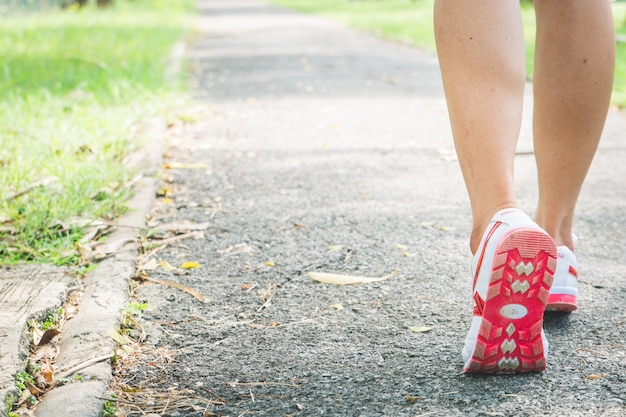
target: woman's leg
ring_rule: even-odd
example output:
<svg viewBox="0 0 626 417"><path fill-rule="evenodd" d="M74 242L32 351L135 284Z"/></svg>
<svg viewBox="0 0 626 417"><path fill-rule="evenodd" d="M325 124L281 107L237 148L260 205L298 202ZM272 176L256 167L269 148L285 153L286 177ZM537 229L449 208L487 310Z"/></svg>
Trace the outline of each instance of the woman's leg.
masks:
<svg viewBox="0 0 626 417"><path fill-rule="evenodd" d="M572 228L575 206L584 180L598 145L608 109L612 87L615 56L615 38L610 0L535 0L537 27L534 79L534 145L539 177L539 200L535 219L555 240L557 244L566 246L573 250Z"/></svg>
<svg viewBox="0 0 626 417"><path fill-rule="evenodd" d="M470 199L473 217L473 230L470 242L472 252L476 251L482 234L494 213L503 208L516 207L513 178L513 168L516 146L521 123L525 77L525 50L519 0L436 0L434 12L436 41L456 150Z"/></svg>

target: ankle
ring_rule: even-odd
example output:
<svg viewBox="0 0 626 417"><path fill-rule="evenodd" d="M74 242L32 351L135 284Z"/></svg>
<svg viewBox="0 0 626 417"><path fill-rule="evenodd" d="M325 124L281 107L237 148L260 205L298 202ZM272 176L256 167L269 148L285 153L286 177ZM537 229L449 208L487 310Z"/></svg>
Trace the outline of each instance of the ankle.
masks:
<svg viewBox="0 0 626 417"><path fill-rule="evenodd" d="M573 231L573 215L568 213L567 215L557 216L552 216L544 215L538 208L535 218L535 222L549 234L554 240L558 246L565 246L574 252L575 246Z"/></svg>
<svg viewBox="0 0 626 417"><path fill-rule="evenodd" d="M470 250L473 256L477 251L482 237L495 214L502 210L509 208L518 208L516 202L505 202L498 206L489 210L485 210L481 213L473 212L473 226L470 238Z"/></svg>

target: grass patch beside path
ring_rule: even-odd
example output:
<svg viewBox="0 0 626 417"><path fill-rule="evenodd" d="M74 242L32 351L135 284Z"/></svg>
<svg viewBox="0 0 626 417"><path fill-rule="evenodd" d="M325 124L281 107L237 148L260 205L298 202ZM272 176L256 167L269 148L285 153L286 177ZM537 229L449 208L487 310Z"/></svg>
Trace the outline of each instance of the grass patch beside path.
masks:
<svg viewBox="0 0 626 417"><path fill-rule="evenodd" d="M81 237L80 223L95 218L113 219L124 211L124 202L129 193L127 185L133 174L123 163L124 157L140 144L134 142L132 125L163 107L174 98L179 87L164 81L165 60L173 45L183 34L187 18L193 10L193 0L117 0L114 8L105 11L91 8L9 16L0 19L0 153L0 264L28 261L73 264L79 260L73 244Z"/></svg>
<svg viewBox="0 0 626 417"><path fill-rule="evenodd" d="M302 12L322 15L338 20L351 27L373 33L388 39L407 43L435 52L435 46L432 13L434 0L269 0L274 4ZM616 72L613 97L613 103L623 108L626 108L626 43L618 43ZM522 2L522 9L527 50L527 68L528 74L532 74L535 36L535 18L531 2ZM616 30L624 39L626 36L626 2L618 2L613 4L615 17Z"/></svg>

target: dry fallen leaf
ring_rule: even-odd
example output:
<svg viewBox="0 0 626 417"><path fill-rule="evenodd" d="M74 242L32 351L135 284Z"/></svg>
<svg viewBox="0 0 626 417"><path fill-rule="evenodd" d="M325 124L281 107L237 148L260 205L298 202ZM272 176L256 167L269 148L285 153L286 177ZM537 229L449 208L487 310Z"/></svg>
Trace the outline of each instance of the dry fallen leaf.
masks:
<svg viewBox="0 0 626 417"><path fill-rule="evenodd" d="M401 256L406 257L413 257L416 255L413 253L409 253L407 252L408 246L397 243L394 243L394 247L397 249L401 252Z"/></svg>
<svg viewBox="0 0 626 417"><path fill-rule="evenodd" d="M275 267L276 265L277 264L273 261L267 261L263 264L266 266L271 267Z"/></svg>
<svg viewBox="0 0 626 417"><path fill-rule="evenodd" d="M603 378L603 375L593 374L591 374L586 376L586 379L599 379Z"/></svg>
<svg viewBox="0 0 626 417"><path fill-rule="evenodd" d="M222 250L218 250L217 252L225 256L228 256L240 253L249 253L255 251L252 247L245 243L242 243L231 246L230 246Z"/></svg>
<svg viewBox="0 0 626 417"><path fill-rule="evenodd" d="M382 281L387 279L395 275L399 270L394 270L393 272L383 277L377 278L360 276L344 275L330 273L314 272L308 272L308 275L314 280L324 283L339 285L360 284L376 282Z"/></svg>
<svg viewBox="0 0 626 417"><path fill-rule="evenodd" d="M157 198L158 197L166 197L171 195L172 194L172 190L167 188L161 188L156 191Z"/></svg>
<svg viewBox="0 0 626 417"><path fill-rule="evenodd" d="M31 395L38 396L43 394L45 392L44 391L40 389L32 383L31 382L27 380L28 381L24 381L24 383L28 390Z"/></svg>
<svg viewBox="0 0 626 417"><path fill-rule="evenodd" d="M179 270L173 266L166 261L160 260L159 259L158 263L161 268L168 272L171 272Z"/></svg>
<svg viewBox="0 0 626 417"><path fill-rule="evenodd" d="M204 163L189 163L185 164L176 162L170 162L172 163L165 164L164 167L166 169L199 169L208 168L208 165Z"/></svg>
<svg viewBox="0 0 626 417"><path fill-rule="evenodd" d="M414 333L420 333L427 332L433 329L435 327L429 326L412 326L408 328L410 329L409 330Z"/></svg>
<svg viewBox="0 0 626 417"><path fill-rule="evenodd" d="M209 222L198 223L190 220L184 220L180 221L172 222L156 226L155 229L159 231L169 231L179 233L186 233L190 231L202 231L207 230L210 226Z"/></svg>
<svg viewBox="0 0 626 417"><path fill-rule="evenodd" d="M198 262L188 261L189 262L184 262L180 267L180 268L185 269L192 269L201 268L201 266Z"/></svg>
<svg viewBox="0 0 626 417"><path fill-rule="evenodd" d="M328 248L331 251L339 251L343 249L344 247L344 245L329 245Z"/></svg>
<svg viewBox="0 0 626 417"><path fill-rule="evenodd" d="M77 249L81 259L85 262L88 262L93 259L93 251L88 245L84 245L77 241L75 245Z"/></svg>
<svg viewBox="0 0 626 417"><path fill-rule="evenodd" d="M47 383L52 383L54 380L54 369L51 363L51 361L49 357L44 357L40 363L41 367L41 368L40 372L44 379Z"/></svg>
<svg viewBox="0 0 626 417"><path fill-rule="evenodd" d="M419 225L423 227L433 227L435 224L435 222L429 221L424 221L419 224Z"/></svg>
<svg viewBox="0 0 626 417"><path fill-rule="evenodd" d="M151 258L150 260L142 264L138 267L138 270L148 271L149 270L154 270L158 268L159 267L159 263L155 258Z"/></svg>
<svg viewBox="0 0 626 417"><path fill-rule="evenodd" d="M394 243L394 247L397 249L401 251L406 251L408 248L408 246L397 243Z"/></svg>
<svg viewBox="0 0 626 417"><path fill-rule="evenodd" d="M40 339L34 344L37 346L41 346L49 342L55 337L61 333L57 328L52 328L47 330L42 334Z"/></svg>
<svg viewBox="0 0 626 417"><path fill-rule="evenodd" d="M121 334L119 331L112 327L110 327L107 331L107 335L113 339L115 341L121 345L127 345L131 343L130 339L125 335Z"/></svg>
<svg viewBox="0 0 626 417"><path fill-rule="evenodd" d="M417 401L422 399L422 397L418 396L407 395L406 398L407 402L408 402L411 404L413 404L417 402Z"/></svg>
<svg viewBox="0 0 626 417"><path fill-rule="evenodd" d="M340 303L335 304L331 305L331 308L333 308L338 311L344 309L343 305Z"/></svg>

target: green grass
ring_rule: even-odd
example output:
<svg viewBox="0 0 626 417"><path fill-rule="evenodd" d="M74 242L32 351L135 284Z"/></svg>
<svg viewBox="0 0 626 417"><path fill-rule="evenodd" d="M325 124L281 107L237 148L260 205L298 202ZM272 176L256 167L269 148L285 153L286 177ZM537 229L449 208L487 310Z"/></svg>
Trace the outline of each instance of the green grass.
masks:
<svg viewBox="0 0 626 417"><path fill-rule="evenodd" d="M340 0L270 0L272 3L302 12L323 15L336 19L352 27L377 34L388 39L409 43L426 49L435 50L435 44L432 19L433 0L360 0L356 1Z"/></svg>
<svg viewBox="0 0 626 417"><path fill-rule="evenodd" d="M91 8L9 16L0 20L0 264L28 261L74 264L79 260L73 245L82 233L74 219L113 219L124 211L124 203L129 195L127 184L133 174L123 163L124 157L138 145L131 130L140 120L166 106L181 92L176 82L165 82L165 59L174 43L183 35L187 18L192 11L193 0L117 0L114 8L105 11ZM34 184L47 179L50 184L32 188ZM20 197L12 198L23 190L30 190Z"/></svg>
<svg viewBox="0 0 626 417"><path fill-rule="evenodd" d="M387 39L407 43L434 52L435 46L432 12L434 0L277 0L269 0L277 5L303 12L323 15L340 21L354 28L374 33ZM613 96L613 103L621 107L626 107L626 43L618 44L616 73ZM527 50L527 68L528 74L532 74L535 36L535 18L531 2L522 2L522 10ZM626 36L626 2L614 3L615 20L618 33Z"/></svg>

